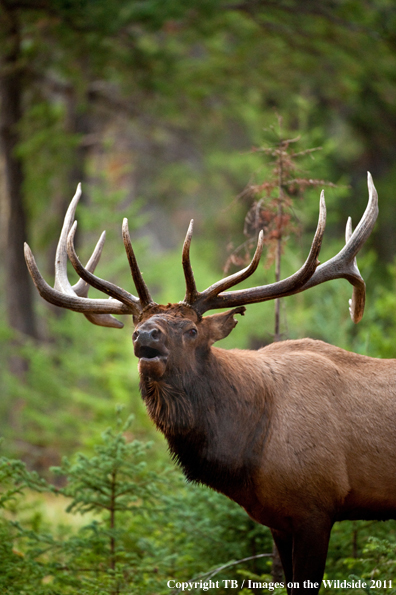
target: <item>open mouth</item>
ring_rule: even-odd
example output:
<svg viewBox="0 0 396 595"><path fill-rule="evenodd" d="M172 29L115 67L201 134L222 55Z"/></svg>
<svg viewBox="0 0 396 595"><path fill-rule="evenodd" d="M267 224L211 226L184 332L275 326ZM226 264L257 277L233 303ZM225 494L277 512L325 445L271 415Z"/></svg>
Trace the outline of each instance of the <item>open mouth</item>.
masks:
<svg viewBox="0 0 396 595"><path fill-rule="evenodd" d="M135 345L135 354L139 359L139 372L145 376L156 378L162 377L165 372L168 355L168 351L163 348L161 350L156 348L145 345Z"/></svg>
<svg viewBox="0 0 396 595"><path fill-rule="evenodd" d="M135 354L139 359L148 360L153 360L162 358L166 359L167 355L164 350L160 350L149 346L143 345L138 345L135 349Z"/></svg>
<svg viewBox="0 0 396 595"><path fill-rule="evenodd" d="M139 359L148 359L148 360L152 359L159 358L163 355L160 350L147 346L141 346L137 351L136 355L137 355Z"/></svg>

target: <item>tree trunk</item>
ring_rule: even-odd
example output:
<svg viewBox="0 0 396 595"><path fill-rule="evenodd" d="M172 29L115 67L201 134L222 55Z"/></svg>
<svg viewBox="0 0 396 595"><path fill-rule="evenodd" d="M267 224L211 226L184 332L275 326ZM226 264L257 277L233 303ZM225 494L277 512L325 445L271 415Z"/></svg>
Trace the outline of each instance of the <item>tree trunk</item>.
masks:
<svg viewBox="0 0 396 595"><path fill-rule="evenodd" d="M272 561L271 576L273 582L281 582L284 580L284 576L283 569L279 553L277 547L273 541Z"/></svg>
<svg viewBox="0 0 396 595"><path fill-rule="evenodd" d="M81 110L76 95L75 89L71 85L62 88L63 95L65 100L66 109L65 132L71 136L81 136L81 141L78 146L72 149L73 152L68 156L68 161L70 165L67 171L65 182L62 186L61 194L53 198L55 208L56 216L59 221L58 228L60 230L62 226L64 218L70 202L76 191L78 183L81 183L83 192L78 205L84 204L86 199L88 186L86 172L86 165L90 150L89 144L85 142L87 137L92 133L91 120L88 109ZM58 237L55 237L51 243L47 250L47 259L46 270L49 275L53 273ZM80 227L78 227L74 240L75 247L78 249L80 242ZM66 311L55 306L52 309L56 316L61 317ZM89 105L89 94L85 102Z"/></svg>
<svg viewBox="0 0 396 595"><path fill-rule="evenodd" d="M11 327L24 334L37 338L37 331L34 317L32 287L31 282L23 256L23 243L27 240L26 223L26 217L23 201L23 170L21 160L15 152L19 141L18 126L21 118L22 74L20 66L20 45L19 30L16 11L8 10L6 5L1 1L0 26L2 30L3 44L5 48L0 64L0 97L1 101L0 120L0 136L4 158L7 201L6 215L7 219L5 227L6 232L5 247L6 289L7 318Z"/></svg>

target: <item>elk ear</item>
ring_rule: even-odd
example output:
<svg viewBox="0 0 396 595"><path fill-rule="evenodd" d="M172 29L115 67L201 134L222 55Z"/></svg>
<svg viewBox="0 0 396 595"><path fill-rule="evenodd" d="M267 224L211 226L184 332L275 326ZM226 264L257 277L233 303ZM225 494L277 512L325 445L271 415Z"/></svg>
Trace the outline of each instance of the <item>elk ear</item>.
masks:
<svg viewBox="0 0 396 595"><path fill-rule="evenodd" d="M234 314L239 314L244 315L246 308L241 306L225 312L211 315L204 318L203 321L208 327L209 341L210 345L228 336L236 325L238 321L234 319Z"/></svg>

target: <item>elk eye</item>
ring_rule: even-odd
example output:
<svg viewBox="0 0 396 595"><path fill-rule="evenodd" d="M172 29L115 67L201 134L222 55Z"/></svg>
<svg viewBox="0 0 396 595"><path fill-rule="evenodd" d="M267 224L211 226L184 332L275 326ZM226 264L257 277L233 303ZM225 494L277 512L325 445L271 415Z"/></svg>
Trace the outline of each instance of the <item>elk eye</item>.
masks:
<svg viewBox="0 0 396 595"><path fill-rule="evenodd" d="M197 334L197 329L193 328L192 328L188 330L187 333L189 337L195 337Z"/></svg>

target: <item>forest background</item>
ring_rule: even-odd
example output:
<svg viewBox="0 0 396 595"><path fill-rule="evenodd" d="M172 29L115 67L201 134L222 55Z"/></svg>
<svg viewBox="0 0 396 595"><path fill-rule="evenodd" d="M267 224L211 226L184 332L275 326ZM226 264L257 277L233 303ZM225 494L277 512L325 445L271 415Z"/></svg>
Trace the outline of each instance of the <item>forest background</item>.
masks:
<svg viewBox="0 0 396 595"><path fill-rule="evenodd" d="M134 246L148 285L158 302L179 301L184 294L180 247L190 219L195 218L192 259L199 289L222 277L225 266L242 265L250 247L249 225L252 204L276 198L273 149L304 154L295 160L294 183L283 183L290 200L290 232L283 235L282 277L296 270L305 258L316 223L322 180L329 214L321 261L341 249L347 215L357 224L367 202L366 171L370 170L380 196L380 213L376 228L358 260L368 291L366 314L358 327L350 321L347 304L351 291L347 281L332 282L282 302L280 338L314 337L372 357L395 357L396 303L396 203L393 197L396 179L396 10L392 0L355 1L351 0L240 0L0 0L0 107L1 161L0 360L1 374L0 429L2 444L0 503L0 586L3 593L167 593L166 580L198 577L270 579L272 546L268 530L252 523L239 507L205 488L186 485L169 460L165 444L148 419L138 392L138 377L131 345L131 321L121 330L94 327L80 315L51 308L35 295L23 258L23 242L28 240L47 279L52 279L56 244L63 217L78 182L82 182L84 196L78 209L78 253L86 260L104 225L108 239L97 274L133 291L120 233L121 219L128 215ZM351 522L338 525L333 531L326 571L327 578L368 577L380 581L374 591L388 593L396 556L396 523ZM250 305L246 317L222 345L255 348L274 340L273 304ZM261 284L275 280L270 248L254 283ZM242 593L263 592L258 587Z"/></svg>

